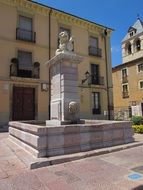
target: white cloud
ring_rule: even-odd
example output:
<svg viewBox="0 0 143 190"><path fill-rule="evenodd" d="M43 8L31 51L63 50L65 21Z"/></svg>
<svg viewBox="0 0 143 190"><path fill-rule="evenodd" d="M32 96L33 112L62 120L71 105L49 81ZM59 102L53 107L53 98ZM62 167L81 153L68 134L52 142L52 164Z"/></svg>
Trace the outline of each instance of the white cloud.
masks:
<svg viewBox="0 0 143 190"><path fill-rule="evenodd" d="M115 52L116 53L121 51L121 49L117 46L112 46L111 48L111 52Z"/></svg>

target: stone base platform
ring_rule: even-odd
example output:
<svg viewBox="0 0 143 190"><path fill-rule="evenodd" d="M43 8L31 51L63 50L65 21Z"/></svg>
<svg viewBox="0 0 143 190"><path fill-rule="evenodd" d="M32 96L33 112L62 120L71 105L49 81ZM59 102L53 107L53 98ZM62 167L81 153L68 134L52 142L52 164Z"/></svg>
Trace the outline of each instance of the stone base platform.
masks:
<svg viewBox="0 0 143 190"><path fill-rule="evenodd" d="M69 154L77 153L102 148L129 143L134 141L133 136L133 131L130 122L105 121L93 120L85 120L85 124L61 125L63 126L45 126L38 124L34 122L27 123L23 122L9 122L9 136L10 140L20 146L37 158L44 157L50 157Z"/></svg>

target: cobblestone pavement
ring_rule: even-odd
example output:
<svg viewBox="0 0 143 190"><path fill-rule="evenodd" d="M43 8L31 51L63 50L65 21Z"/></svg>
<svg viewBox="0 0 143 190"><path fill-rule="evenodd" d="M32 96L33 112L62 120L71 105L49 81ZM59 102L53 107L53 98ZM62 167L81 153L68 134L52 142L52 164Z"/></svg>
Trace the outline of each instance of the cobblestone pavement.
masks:
<svg viewBox="0 0 143 190"><path fill-rule="evenodd" d="M143 146L139 146L137 147L124 150L117 152L101 155L79 160L57 165L47 167L33 170L29 170L21 160L19 160L12 150L5 144L3 140L7 138L8 134L6 133L0 133L0 190L143 190ZM137 138L141 141L143 141L143 135L138 135Z"/></svg>

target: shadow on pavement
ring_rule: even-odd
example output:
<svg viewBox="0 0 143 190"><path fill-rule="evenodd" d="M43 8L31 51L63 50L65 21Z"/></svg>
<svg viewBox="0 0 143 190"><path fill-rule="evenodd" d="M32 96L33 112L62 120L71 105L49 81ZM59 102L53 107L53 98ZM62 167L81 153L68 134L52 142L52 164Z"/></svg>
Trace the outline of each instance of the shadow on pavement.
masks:
<svg viewBox="0 0 143 190"><path fill-rule="evenodd" d="M139 185L141 186L138 186L130 190L143 190L143 185Z"/></svg>

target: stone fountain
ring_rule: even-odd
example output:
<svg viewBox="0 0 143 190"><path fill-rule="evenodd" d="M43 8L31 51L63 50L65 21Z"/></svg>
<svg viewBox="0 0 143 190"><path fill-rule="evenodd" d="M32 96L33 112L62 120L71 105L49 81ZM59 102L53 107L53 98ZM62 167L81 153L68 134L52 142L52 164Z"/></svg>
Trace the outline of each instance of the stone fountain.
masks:
<svg viewBox="0 0 143 190"><path fill-rule="evenodd" d="M74 53L73 52L73 39L71 36L70 40L66 31L59 33L60 44L59 45L59 49L57 49L54 57L46 63L50 68L51 90L51 119L46 121L46 125L42 126L34 121L28 122L17 122L13 121L9 122L9 136L10 140L23 148L29 152L36 157L48 157L68 154L91 150L104 147L113 146L133 142L133 131L131 126L131 122L124 121L120 122L114 121L85 120L84 122L80 120L80 99L78 93L78 65L83 59L82 57Z"/></svg>

